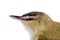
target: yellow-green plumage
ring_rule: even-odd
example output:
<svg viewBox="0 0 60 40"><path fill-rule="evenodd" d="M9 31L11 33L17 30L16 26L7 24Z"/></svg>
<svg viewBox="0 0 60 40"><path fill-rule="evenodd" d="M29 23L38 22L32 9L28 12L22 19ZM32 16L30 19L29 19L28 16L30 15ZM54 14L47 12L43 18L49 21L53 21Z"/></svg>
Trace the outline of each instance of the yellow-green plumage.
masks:
<svg viewBox="0 0 60 40"><path fill-rule="evenodd" d="M41 15L43 16L39 16L41 17L37 19L39 20L36 20L31 23L30 24L29 26L33 28L34 28L34 30L36 33L34 37L34 40L60 40L60 23L56 22L49 18L49 16L45 15Z"/></svg>
<svg viewBox="0 0 60 40"><path fill-rule="evenodd" d="M52 21L53 20L47 21L49 20L45 20L40 24L39 22L39 24L41 27L38 27L37 31L38 30L38 32L36 34L36 36L34 40L39 40L37 39L42 40L60 40L60 23ZM44 26L45 26L45 30L40 30L41 28L42 27ZM42 38L40 37L38 36L42 36ZM42 25L42 26L41 26L41 25Z"/></svg>

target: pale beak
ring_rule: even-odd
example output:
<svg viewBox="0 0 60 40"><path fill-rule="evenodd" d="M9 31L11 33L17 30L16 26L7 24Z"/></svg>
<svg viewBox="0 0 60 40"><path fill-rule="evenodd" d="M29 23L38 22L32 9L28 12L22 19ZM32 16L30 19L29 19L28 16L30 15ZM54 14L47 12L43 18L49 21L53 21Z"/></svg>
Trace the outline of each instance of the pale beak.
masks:
<svg viewBox="0 0 60 40"><path fill-rule="evenodd" d="M22 20L24 19L20 16L12 15L9 16L14 19Z"/></svg>

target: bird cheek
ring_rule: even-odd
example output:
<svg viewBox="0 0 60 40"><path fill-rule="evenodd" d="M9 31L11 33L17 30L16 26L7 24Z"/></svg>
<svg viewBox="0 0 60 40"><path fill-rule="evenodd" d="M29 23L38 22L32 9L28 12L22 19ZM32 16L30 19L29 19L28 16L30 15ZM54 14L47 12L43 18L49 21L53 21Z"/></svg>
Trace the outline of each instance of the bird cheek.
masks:
<svg viewBox="0 0 60 40"><path fill-rule="evenodd" d="M37 24L33 22L28 24L29 25L29 29L30 27L33 31L36 25Z"/></svg>

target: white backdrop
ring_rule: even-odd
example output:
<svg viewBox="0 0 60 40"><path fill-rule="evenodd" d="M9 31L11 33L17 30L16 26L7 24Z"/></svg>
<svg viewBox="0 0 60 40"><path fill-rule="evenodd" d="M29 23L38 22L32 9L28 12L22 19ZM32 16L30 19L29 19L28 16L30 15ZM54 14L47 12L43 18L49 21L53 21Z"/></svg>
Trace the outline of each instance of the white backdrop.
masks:
<svg viewBox="0 0 60 40"><path fill-rule="evenodd" d="M35 11L40 11L44 12L50 16L54 21L60 22L60 0L0 0L0 40L30 40L30 35L29 34L24 27L20 21L16 20L13 19L8 16L10 15L22 15L28 12Z"/></svg>

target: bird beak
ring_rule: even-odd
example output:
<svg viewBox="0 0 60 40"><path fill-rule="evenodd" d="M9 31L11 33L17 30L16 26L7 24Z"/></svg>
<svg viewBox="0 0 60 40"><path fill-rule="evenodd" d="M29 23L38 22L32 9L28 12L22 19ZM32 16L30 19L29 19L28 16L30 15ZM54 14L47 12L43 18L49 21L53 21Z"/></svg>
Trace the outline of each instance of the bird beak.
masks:
<svg viewBox="0 0 60 40"><path fill-rule="evenodd" d="M27 20L22 17L22 16L10 15L11 18L19 20Z"/></svg>
<svg viewBox="0 0 60 40"><path fill-rule="evenodd" d="M21 16L11 15L10 16L11 18L16 19L22 19Z"/></svg>

